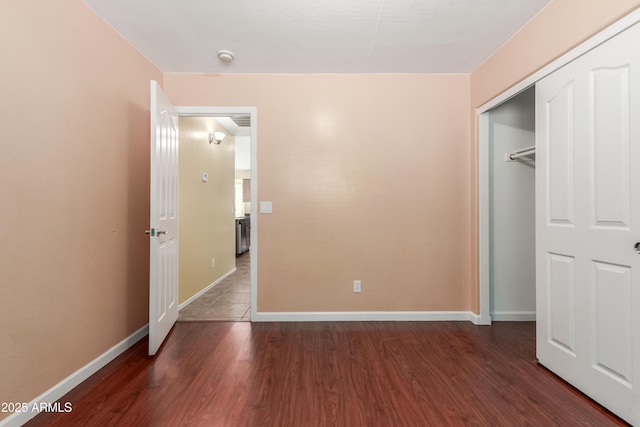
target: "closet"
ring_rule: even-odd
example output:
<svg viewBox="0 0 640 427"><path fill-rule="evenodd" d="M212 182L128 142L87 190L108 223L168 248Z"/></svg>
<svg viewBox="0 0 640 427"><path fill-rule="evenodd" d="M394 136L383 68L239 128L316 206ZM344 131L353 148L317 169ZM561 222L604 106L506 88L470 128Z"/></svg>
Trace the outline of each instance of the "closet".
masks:
<svg viewBox="0 0 640 427"><path fill-rule="evenodd" d="M632 425L640 425L640 119L640 25L637 20L537 78L533 86L482 114L481 122L481 164L481 282L489 284L489 305L485 285L481 285L481 313L488 308L494 320L525 320L528 313L536 312L536 357L541 364ZM530 146L533 139L535 149L511 163L509 154ZM531 283L535 283L535 304L531 304Z"/></svg>
<svg viewBox="0 0 640 427"><path fill-rule="evenodd" d="M526 151L514 161L509 157L514 153L535 146L535 87L531 87L488 112L489 118L489 223L490 266L489 275L491 292L490 307L492 320L535 320L535 154Z"/></svg>

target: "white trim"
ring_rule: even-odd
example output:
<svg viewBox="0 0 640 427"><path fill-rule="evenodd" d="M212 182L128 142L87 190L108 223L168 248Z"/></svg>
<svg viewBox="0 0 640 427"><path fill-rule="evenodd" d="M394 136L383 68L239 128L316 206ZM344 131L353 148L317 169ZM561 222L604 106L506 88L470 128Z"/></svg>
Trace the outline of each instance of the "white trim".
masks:
<svg viewBox="0 0 640 427"><path fill-rule="evenodd" d="M148 334L148 323L95 359L73 373L28 403L28 408L32 408L34 404L47 403L54 403L63 397L70 391L113 360L132 346ZM0 427L17 427L23 425L38 414L38 412L27 412L15 413L0 421Z"/></svg>
<svg viewBox="0 0 640 427"><path fill-rule="evenodd" d="M514 85L486 103L477 108L475 113L478 125L478 209L479 247L479 279L480 317L491 322L490 309L490 294L489 271L490 267L489 252L489 188L488 184L489 168L489 159L488 155L489 143L489 111L530 87L543 78L632 26L640 22L640 8L632 12L598 33L552 62Z"/></svg>
<svg viewBox="0 0 640 427"><path fill-rule="evenodd" d="M343 76L346 74L357 74L378 75L382 76L387 75L400 75L398 76L407 75L424 75L424 72L374 72L370 73L346 72L330 72L324 73L290 72L292 73L277 72L273 73L269 72L247 73L229 73L225 72L223 76L302 76ZM177 71L173 72L164 72L164 74L181 75L193 75L202 76L204 71L196 71L190 72ZM470 72L450 72L445 75L451 75L468 76ZM443 73L431 73L434 74L445 74Z"/></svg>
<svg viewBox="0 0 640 427"><path fill-rule="evenodd" d="M489 326L492 324L492 320L491 316L484 316L477 314L474 313L470 313L471 315L470 321L476 325L485 325Z"/></svg>
<svg viewBox="0 0 640 427"><path fill-rule="evenodd" d="M479 146L478 156L479 160L479 190L480 194L479 201L479 273L480 287L479 292L480 316L487 323L482 323L491 325L490 308L490 300L491 296L490 283L490 227L489 168L489 150L490 136L489 113L488 112L479 116L478 122Z"/></svg>
<svg viewBox="0 0 640 427"><path fill-rule="evenodd" d="M251 134L250 145L251 167L251 180L250 184L251 198L251 209L250 214L251 218L250 231L250 260L251 264L250 269L250 319L252 321L257 311L258 267L258 172L257 139L257 126L258 120L256 108L251 108Z"/></svg>
<svg viewBox="0 0 640 427"><path fill-rule="evenodd" d="M536 311L504 311L502 312L492 312L492 319L495 321L536 321Z"/></svg>
<svg viewBox="0 0 640 427"><path fill-rule="evenodd" d="M179 116L184 117L214 117L218 116L222 117L230 115L252 115L251 120L255 113L256 107L231 106L227 107L209 106L176 106ZM255 124L252 120L251 124L252 129Z"/></svg>
<svg viewBox="0 0 640 427"><path fill-rule="evenodd" d="M258 312L252 317L252 321L259 322L289 322L342 321L470 321L474 323L479 320L478 316L468 311L355 311L345 312Z"/></svg>
<svg viewBox="0 0 640 427"><path fill-rule="evenodd" d="M491 325L491 319L490 317L486 318L484 318L481 316L472 312L469 312L469 319L467 319L475 325L481 326L486 325Z"/></svg>
<svg viewBox="0 0 640 427"><path fill-rule="evenodd" d="M207 116L213 117L234 114L250 115L251 126L250 129L251 137L250 141L251 169L251 217L250 240L250 259L251 263L250 270L250 317L253 322L257 312L258 264L258 229L258 167L257 144L257 126L258 120L256 107L214 107L192 106L181 106L176 108L180 117L198 116L202 117Z"/></svg>
<svg viewBox="0 0 640 427"><path fill-rule="evenodd" d="M181 304L179 306L179 311L211 289L220 283L225 279L232 274L237 271L237 267L233 267L233 268L219 278L203 289L191 297Z"/></svg>

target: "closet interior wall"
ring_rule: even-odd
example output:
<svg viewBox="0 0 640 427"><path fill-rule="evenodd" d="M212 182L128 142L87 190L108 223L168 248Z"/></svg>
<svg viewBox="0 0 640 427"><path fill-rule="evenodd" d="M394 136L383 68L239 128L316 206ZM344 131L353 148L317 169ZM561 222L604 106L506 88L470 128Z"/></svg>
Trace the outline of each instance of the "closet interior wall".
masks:
<svg viewBox="0 0 640 427"><path fill-rule="evenodd" d="M535 320L535 157L527 157L514 161L506 161L505 156L515 151L535 145L535 87L531 87L493 109L489 113L489 200L490 290L491 296L490 303L492 320Z"/></svg>

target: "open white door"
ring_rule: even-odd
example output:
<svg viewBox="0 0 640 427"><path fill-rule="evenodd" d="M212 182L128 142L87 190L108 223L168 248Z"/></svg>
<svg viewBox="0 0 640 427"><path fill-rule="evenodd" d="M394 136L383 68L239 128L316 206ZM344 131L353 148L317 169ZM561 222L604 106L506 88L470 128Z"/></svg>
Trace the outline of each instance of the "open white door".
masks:
<svg viewBox="0 0 640 427"><path fill-rule="evenodd" d="M178 113L155 81L151 81L151 104L150 108L151 124L150 199L150 228L147 232L150 236L150 281L149 304L149 355L154 355L177 320L178 312Z"/></svg>
<svg viewBox="0 0 640 427"><path fill-rule="evenodd" d="M536 229L537 355L540 363L631 424L640 426L640 256L635 245L640 239L640 48L640 25L636 25L541 80L536 87Z"/></svg>

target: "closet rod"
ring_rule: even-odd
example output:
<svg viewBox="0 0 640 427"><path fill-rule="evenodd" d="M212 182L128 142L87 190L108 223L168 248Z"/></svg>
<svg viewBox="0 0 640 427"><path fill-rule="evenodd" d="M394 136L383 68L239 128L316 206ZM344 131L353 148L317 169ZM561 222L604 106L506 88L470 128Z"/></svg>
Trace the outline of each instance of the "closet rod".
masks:
<svg viewBox="0 0 640 427"><path fill-rule="evenodd" d="M511 160L515 160L519 158L528 156L536 154L535 153L535 146L530 147L526 148L519 150L518 150L510 154L508 157Z"/></svg>

